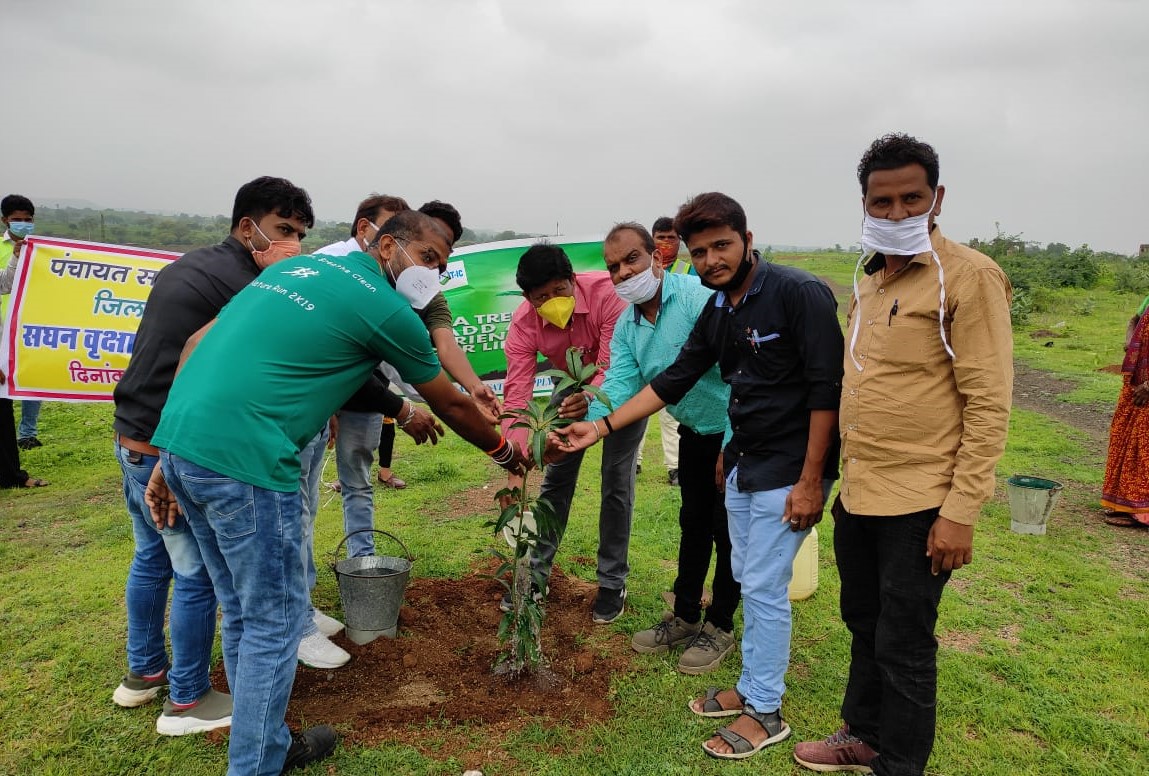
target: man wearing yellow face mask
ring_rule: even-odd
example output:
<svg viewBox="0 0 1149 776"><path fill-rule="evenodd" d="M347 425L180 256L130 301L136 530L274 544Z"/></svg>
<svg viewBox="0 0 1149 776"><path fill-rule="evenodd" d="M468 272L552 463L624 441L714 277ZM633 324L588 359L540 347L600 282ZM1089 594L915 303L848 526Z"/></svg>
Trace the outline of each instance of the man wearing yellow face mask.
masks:
<svg viewBox="0 0 1149 776"><path fill-rule="evenodd" d="M505 345L507 372L504 385L504 407L508 410L525 407L532 397L538 353L562 368L568 348L579 348L584 364L599 364L593 385L600 385L610 360L610 344L617 318L629 306L615 292L608 272L598 271L575 274L569 259L560 247L543 242L530 247L520 259L515 279L526 299L513 314ZM634 494L636 457L645 429L645 420L609 437L612 443L604 442L601 469L601 498L597 568L599 589L592 613L594 623L609 623L622 614L626 595L627 559ZM547 467L540 495L552 503L558 528L556 535L541 537L531 556L532 569L547 578L568 519L583 454L579 452ZM561 418L579 419L586 414L589 396L583 392L558 398ZM512 419L502 420L504 436L518 443L525 443L526 429L511 429ZM510 476L508 487L520 487L522 478ZM533 591L538 597L545 596L545 589ZM509 597L503 600L504 611L510 606Z"/></svg>

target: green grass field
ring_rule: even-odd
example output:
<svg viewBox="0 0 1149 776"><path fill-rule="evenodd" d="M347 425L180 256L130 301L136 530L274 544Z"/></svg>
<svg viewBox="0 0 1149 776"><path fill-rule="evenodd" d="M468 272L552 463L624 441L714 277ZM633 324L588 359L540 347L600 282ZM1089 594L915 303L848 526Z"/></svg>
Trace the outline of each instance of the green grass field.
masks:
<svg viewBox="0 0 1149 776"><path fill-rule="evenodd" d="M948 775L1144 774L1149 770L1149 573L1145 559L1149 536L1102 525L1095 507L1105 453L1088 436L1037 412L1015 411L996 498L986 508L976 536L975 563L955 574L941 606L938 736L928 772ZM43 447L25 454L25 468L53 483L43 490L0 491L0 609L5 657L0 668L0 774L219 774L226 768L226 748L197 736L167 739L154 732L158 703L129 711L112 705L110 694L124 671L123 586L133 545L111 448L110 406L48 404L41 417ZM821 582L816 596L795 605L792 659L784 712L796 735L739 766L705 758L699 746L716 725L693 718L684 704L711 685L728 686L736 679L737 660L709 677L682 677L667 656L635 658L633 671L615 678L616 715L578 731L531 725L490 746L511 751L514 766L486 769L486 774L632 774L803 773L791 760L792 743L834 731L848 664L849 638L837 615L838 582L832 550L832 526L820 524ZM396 469L413 485L405 491L377 494L378 523L408 540L423 576L459 576L497 543L482 526L494 510L448 521L440 512L453 497L491 481L497 470L453 436L434 449L418 449L400 434ZM1139 300L1102 290L1056 292L1017 335L1017 358L1080 384L1068 401L1113 401L1120 378L1094 370L1119 361L1125 322ZM657 434L651 431L637 498L628 613L609 627L622 644L661 614L659 595L674 579L678 493L664 484ZM429 759L404 746L340 749L332 760L304 771L312 774L461 773L464 763L449 750ZM1012 473L1044 474L1067 484L1046 537L1011 533L1003 480ZM593 581L594 567L568 559L595 556L597 488L585 477L558 560L569 572ZM784 258L848 286L853 257L819 254ZM318 521L317 550L330 554L340 538L339 502L325 502ZM338 596L331 572L321 568L316 603L337 611ZM1031 338L1040 329L1066 336Z"/></svg>

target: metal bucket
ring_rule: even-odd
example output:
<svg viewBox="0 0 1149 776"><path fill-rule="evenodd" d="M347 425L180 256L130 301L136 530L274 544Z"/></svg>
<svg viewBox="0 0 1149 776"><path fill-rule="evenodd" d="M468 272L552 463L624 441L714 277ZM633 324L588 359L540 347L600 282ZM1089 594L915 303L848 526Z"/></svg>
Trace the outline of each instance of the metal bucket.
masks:
<svg viewBox="0 0 1149 776"><path fill-rule="evenodd" d="M1014 475L1007 480L1007 487L1011 517L1011 530L1016 533L1038 535L1045 535L1049 516L1057 502L1064 485L1060 482L1029 476Z"/></svg>
<svg viewBox="0 0 1149 776"><path fill-rule="evenodd" d="M395 535L376 529L361 529L347 534L336 548L331 566L337 579L345 622L345 635L356 644L365 644L381 636L393 638L397 635L398 616L412 566L412 559L405 545ZM341 549L352 535L367 531L379 533L392 539L401 546L406 557L371 555L338 560Z"/></svg>

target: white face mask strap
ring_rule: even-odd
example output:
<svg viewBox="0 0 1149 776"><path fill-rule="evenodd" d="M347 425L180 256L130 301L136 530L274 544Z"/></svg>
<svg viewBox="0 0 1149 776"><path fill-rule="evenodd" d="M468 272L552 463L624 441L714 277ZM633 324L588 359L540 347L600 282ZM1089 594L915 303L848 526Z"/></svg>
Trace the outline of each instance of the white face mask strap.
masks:
<svg viewBox="0 0 1149 776"><path fill-rule="evenodd" d="M855 358L854 352L860 328L861 313L862 313L859 287L857 278L858 273L868 255L863 252L860 256L855 268L853 275L853 290L855 301L855 321L850 341L849 352L850 357L858 372L863 372L863 365Z"/></svg>
<svg viewBox="0 0 1149 776"><path fill-rule="evenodd" d="M944 271L938 255L936 251L930 250L933 260L937 267L939 286L939 333L945 350L952 360L956 358L954 353L949 344L946 335L944 326L945 314L945 303L946 295L944 281Z"/></svg>

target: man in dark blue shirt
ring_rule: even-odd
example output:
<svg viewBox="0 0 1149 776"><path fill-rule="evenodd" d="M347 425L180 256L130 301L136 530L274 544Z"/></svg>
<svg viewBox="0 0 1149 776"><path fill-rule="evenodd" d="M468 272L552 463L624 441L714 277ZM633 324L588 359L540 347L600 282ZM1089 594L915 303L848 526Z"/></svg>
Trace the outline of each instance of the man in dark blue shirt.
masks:
<svg viewBox="0 0 1149 776"><path fill-rule="evenodd" d="M743 208L727 195L711 192L694 198L681 207L673 224L689 249L692 263L705 286L715 290L676 361L631 400L600 421L570 425L557 448L562 451L581 449L669 404L676 404L715 362L732 391L728 411L733 436L717 466L724 475L734 577L741 585L744 605L743 668L737 686L691 702L691 710L704 717L741 716L702 744L708 755L724 759L742 759L791 735L780 709L789 654L791 614L787 591L795 555L812 526L821 519L825 499L837 474L838 444L837 420L842 378L843 341L833 295L825 284L806 271L767 263L753 248Z"/></svg>

